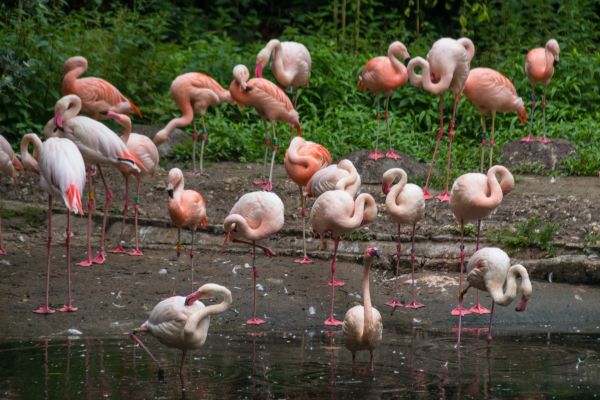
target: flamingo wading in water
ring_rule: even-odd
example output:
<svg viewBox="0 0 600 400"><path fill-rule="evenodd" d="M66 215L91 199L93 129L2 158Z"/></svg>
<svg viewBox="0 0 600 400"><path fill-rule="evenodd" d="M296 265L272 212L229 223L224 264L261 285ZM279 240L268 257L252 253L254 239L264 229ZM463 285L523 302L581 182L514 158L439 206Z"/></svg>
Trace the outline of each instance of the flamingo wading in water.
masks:
<svg viewBox="0 0 600 400"><path fill-rule="evenodd" d="M24 167L18 158L14 153L12 148L9 142L0 134L0 172L11 177L14 183L17 179L17 170L24 171ZM6 251L3 245L2 229L1 220L0 216L0 255L5 255Z"/></svg>

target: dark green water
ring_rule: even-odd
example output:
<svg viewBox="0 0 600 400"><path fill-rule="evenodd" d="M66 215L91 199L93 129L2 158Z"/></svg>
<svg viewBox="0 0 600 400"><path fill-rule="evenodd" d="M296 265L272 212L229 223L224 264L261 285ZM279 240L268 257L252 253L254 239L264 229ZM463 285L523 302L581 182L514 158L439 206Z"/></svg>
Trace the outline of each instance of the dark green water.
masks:
<svg viewBox="0 0 600 400"><path fill-rule="evenodd" d="M577 334L543 334L496 337L491 348L486 345L485 334L464 333L460 354L456 349L454 336L416 330L408 333L389 332L376 352L376 370L367 373L368 353L358 355L358 371L352 371L350 353L344 348L342 336L315 332L255 335L243 334L228 335L211 332L204 348L191 354L185 367L183 392L178 372L180 352L165 348L152 338L144 339L162 363L165 370L164 381L159 381L156 367L145 353L127 338L56 338L40 341L0 343L0 399L160 399L183 398L192 399L283 398L320 399L357 399L400 398L417 399L464 398L485 399L518 398L593 398L600 393L600 336Z"/></svg>

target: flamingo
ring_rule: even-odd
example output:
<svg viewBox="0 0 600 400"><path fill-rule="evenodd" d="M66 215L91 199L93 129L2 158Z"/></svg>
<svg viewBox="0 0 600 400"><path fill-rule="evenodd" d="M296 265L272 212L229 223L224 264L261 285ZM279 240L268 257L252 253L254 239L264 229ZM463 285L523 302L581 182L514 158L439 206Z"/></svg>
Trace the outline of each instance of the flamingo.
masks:
<svg viewBox="0 0 600 400"><path fill-rule="evenodd" d="M47 271L45 305L32 311L38 314L51 314L56 311L49 307L50 276L52 257L52 212L53 196L61 196L68 210L67 216L66 239L66 253L68 300L66 305L57 310L63 312L74 312L78 309L72 305L71 278L71 266L70 243L71 239L70 222L70 212L83 215L83 208L81 200L81 194L85 186L86 176L86 171L83 157L75 144L71 140L60 138L49 138L43 143L36 134L31 133L23 136L21 143L21 154L23 161L27 168L40 174L40 185L48 194L48 230L47 253ZM35 159L28 151L28 145L33 142Z"/></svg>
<svg viewBox="0 0 600 400"><path fill-rule="evenodd" d="M490 344L492 340L492 323L494 304L497 304L505 306L510 304L516 296L518 286L522 294L520 303L515 310L519 312L525 311L527 303L532 293L532 286L527 271L523 265L517 264L511 266L510 259L504 251L498 248L491 247L489 248L483 248L474 253L470 259L467 266L467 279L468 285L460 294L461 299L470 287L474 287L480 290L486 291L492 296L492 311L490 316L487 339ZM517 284L516 276L519 275L521 279L520 285Z"/></svg>
<svg viewBox="0 0 600 400"><path fill-rule="evenodd" d="M324 321L324 324L330 326L340 326L342 322L334 318L333 310L334 306L334 293L335 287L345 285L340 281L336 281L334 277L336 269L336 263L337 251L341 234L349 234L361 226L368 224L374 221L377 215L377 205L374 198L370 194L364 193L357 196L356 200L347 192L343 190L334 190L330 191L326 191L317 198L311 210L310 219L311 225L314 231L323 236L327 232L331 232L334 242L334 247L331 265L331 279L328 283L331 287L331 301L330 314L328 319Z"/></svg>
<svg viewBox="0 0 600 400"><path fill-rule="evenodd" d="M254 78L249 80L249 72L246 66L242 65L236 65L233 70L234 79L230 86L230 93L235 102L241 107L246 106L250 106L256 109L261 118L271 122L274 142L269 177L268 181L263 189L269 191L272 189L272 176L275 157L279 144L279 142L276 136L275 125L276 121L281 121L288 122L292 128L296 127L298 136L301 136L301 127L298 114L288 97L283 90L273 83L263 78ZM265 136L265 152L263 170L263 176L266 168L266 161L267 149L270 140L267 133Z"/></svg>
<svg viewBox="0 0 600 400"><path fill-rule="evenodd" d="M310 54L308 50L303 44L292 41L286 41L282 42L276 39L272 39L266 45L256 56L256 64L254 74L256 78L262 78L262 73L263 69L268 63L270 58L272 58L271 69L276 80L285 88L298 89L293 102L295 108L296 107L300 92L300 87L309 85L312 63Z"/></svg>
<svg viewBox="0 0 600 400"><path fill-rule="evenodd" d="M273 251L267 247L256 244L256 241L267 238L271 235L276 233L283 227L284 221L284 204L276 193L257 191L244 194L234 205L229 214L224 220L224 228L227 233L225 239L224 246L230 239L234 242L247 244L252 246L253 293L253 316L246 323L252 325L257 325L265 323L266 321L256 316L256 280L258 276L258 270L256 266L256 247L262 249L265 254L270 257L276 255Z"/></svg>
<svg viewBox="0 0 600 400"><path fill-rule="evenodd" d="M361 179L353 163L347 159L343 159L337 163L319 170L312 176L306 186L306 195L313 197L318 197L325 192L331 190L342 190L346 191L354 198L360 189L361 183Z"/></svg>
<svg viewBox="0 0 600 400"><path fill-rule="evenodd" d="M537 140L543 143L547 143L551 140L546 137L546 120L545 116L546 98L547 87L550 82L554 72L554 67L559 61L560 48L558 42L554 39L549 39L544 48L538 47L529 51L526 56L525 69L526 74L532 87L532 108L530 130L534 123L535 98L535 87L539 82L544 86L542 103L543 121L543 136ZM521 139L522 142L529 142L534 139L531 130L527 137Z"/></svg>
<svg viewBox="0 0 600 400"><path fill-rule="evenodd" d="M123 95L115 86L103 79L94 77L78 78L87 71L88 65L87 59L81 56L75 56L66 60L64 64L64 74L61 89L62 96L71 95L77 95L82 100L82 106L81 111L96 120L105 118L102 112L113 111L120 113L128 113L133 112L141 118L142 114L138 107L130 100Z"/></svg>
<svg viewBox="0 0 600 400"><path fill-rule="evenodd" d="M313 262L307 255L306 244L306 220L305 197L303 188L317 171L331 164L332 158L329 152L326 148L319 144L305 140L301 137L295 137L291 142L284 158L284 165L287 172L290 177L298 186L300 191L303 243L303 257L294 260L294 262L302 264L307 263Z"/></svg>
<svg viewBox="0 0 600 400"><path fill-rule="evenodd" d="M378 310L372 307L369 286L369 271L374 257L380 257L381 251L376 247L372 247L365 250L363 254L364 265L363 272L362 285L363 305L357 305L348 310L345 315L343 323L344 344L352 352L352 364L353 370L356 366L356 352L362 350L369 350L370 354L370 369L374 370L374 358L373 351L382 339L383 325L381 315Z"/></svg>
<svg viewBox="0 0 600 400"><path fill-rule="evenodd" d="M407 183L408 178L406 173L403 169L397 168L393 168L386 171L382 177L382 190L386 197L386 207L388 212L392 218L398 225L398 234L396 275L399 276L401 250L400 237L400 226L404 224L412 225L411 245L412 287L413 300L405 307L413 309L424 307L424 305L416 301L414 272L415 252L415 225L424 217L425 203L422 189L417 185L411 183ZM402 303L396 299L384 303L393 308L402 307ZM393 181L399 177L399 182L392 186Z"/></svg>
<svg viewBox="0 0 600 400"><path fill-rule="evenodd" d="M93 263L100 264L104 263L106 258L105 247L105 234L112 195L108 182L103 173L101 165L111 165L122 171L132 171L139 172L145 169L144 164L130 151L122 140L111 130L103 124L93 119L79 115L82 105L81 99L75 95L67 95L58 100L55 106L55 117L45 125L44 132L46 137L58 136L72 140L80 151L87 166L87 177L89 188L87 241L88 245L88 258L77 265L87 267ZM92 217L94 205L93 176L95 172L91 165L96 164L105 189L105 205L99 252L96 257L92 259L91 241Z"/></svg>
<svg viewBox="0 0 600 400"><path fill-rule="evenodd" d="M444 193L435 197L440 201L450 201L450 195L448 191L449 176L451 164L451 153L457 105L469 74L470 64L475 52L474 43L468 38L463 38L456 40L449 38L443 38L436 41L428 53L426 60L418 56L410 61L407 68L410 81L415 87L423 87L426 91L440 96L439 102L440 126L425 186L423 188L425 199L432 198L428 191L428 186L438 147L444 132L443 119L443 95L446 90L450 89L455 97L448 135L449 139L445 189ZM421 76L415 72L415 68L421 68Z"/></svg>
<svg viewBox="0 0 600 400"><path fill-rule="evenodd" d="M18 158L14 153L12 147L8 141L0 134L0 171L4 174L8 175L13 179L13 183L17 181L17 170L24 171L24 167ZM4 255L7 254L5 249L3 245L2 228L1 223L1 216L0 219L0 255Z"/></svg>
<svg viewBox="0 0 600 400"><path fill-rule="evenodd" d="M203 285L196 291L186 296L173 296L159 302L152 310L147 321L142 324L138 330L131 333L130 337L144 348L155 362L159 363L137 335L138 332L151 334L165 346L182 350L182 354L179 372L181 376L187 351L201 348L206 343L211 316L225 312L232 305L232 294L228 288L214 283L208 283ZM222 301L217 304L206 306L199 300L212 298L215 297L222 297Z"/></svg>
<svg viewBox="0 0 600 400"><path fill-rule="evenodd" d="M364 67L359 78L359 90L369 90L376 96L377 110L377 133L375 149L368 157L375 160L382 158L383 154L378 151L379 125L380 118L379 107L379 98L380 94L385 94L386 98L386 106L385 117L389 148L386 157L396 159L401 157L392 150L390 127L389 126L389 105L390 97L394 89L401 87L407 82L408 78L407 70L405 65L410 60L410 56L404 44L398 41L389 44L387 56L381 56L370 59ZM396 57L401 56L405 64L401 63Z"/></svg>
<svg viewBox="0 0 600 400"><path fill-rule="evenodd" d="M190 72L179 75L175 78L171 84L170 91L173 99L181 111L182 116L172 119L164 128L157 132L154 138L154 142L157 146L166 141L169 135L175 128L179 128L187 126L194 121L193 145L192 161L193 159L193 171L203 174L203 157L205 144L208 134L205 124L205 114L209 106L216 106L224 102L233 103L229 90L225 89L215 80L211 77L205 74L197 72ZM198 135L194 119L194 112L200 114L202 123L201 134L200 169L196 170L196 151Z"/></svg>
<svg viewBox="0 0 600 400"><path fill-rule="evenodd" d="M206 206L202 195L194 190L184 190L184 175L180 168L172 168L168 173L167 193L169 198L168 203L168 209L171 221L178 229L178 237L176 246L177 250L177 256L179 257L182 246L181 241L181 228L187 228L191 230L191 247L190 251L191 275L191 282L193 287L194 281L194 261L195 235L196 229L206 226L207 222Z"/></svg>
<svg viewBox="0 0 600 400"><path fill-rule="evenodd" d="M475 68L470 71L464 87L464 94L480 112L483 131L483 136L481 152L480 172L483 172L484 152L484 147L486 143L486 128L485 115L490 111L492 115L492 122L490 146L490 153L489 166L492 167L495 127L495 120L496 112L517 112L520 121L524 124L526 123L526 110L522 98L518 96L515 88L511 81L498 71L488 68Z"/></svg>
<svg viewBox="0 0 600 400"><path fill-rule="evenodd" d="M140 256L144 254L139 247L139 242L138 219L140 203L140 184L143 176L148 175L154 179L159 161L159 153L157 148L153 141L146 136L131 132L132 128L131 119L126 115L109 111L105 114L110 118L113 119L123 127L121 139L126 143L128 149L143 163L145 170L138 172L128 169L122 171L125 181L125 189L123 215L118 246L111 250L112 253L124 253L125 250L121 244L123 241L124 228L128 207L128 183L130 174L134 174L136 178L135 215L135 250L126 253L135 256Z"/></svg>

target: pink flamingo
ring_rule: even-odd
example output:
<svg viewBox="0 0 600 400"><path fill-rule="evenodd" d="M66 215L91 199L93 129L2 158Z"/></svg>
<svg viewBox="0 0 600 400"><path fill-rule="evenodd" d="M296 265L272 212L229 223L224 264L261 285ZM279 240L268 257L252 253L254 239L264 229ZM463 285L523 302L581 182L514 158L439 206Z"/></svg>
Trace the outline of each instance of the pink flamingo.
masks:
<svg viewBox="0 0 600 400"><path fill-rule="evenodd" d="M470 72L464 87L464 94L480 112L483 131L483 136L481 152L480 172L483 172L484 152L484 147L486 143L486 128L485 115L490 111L492 115L492 122L490 146L490 155L489 166L492 167L495 128L495 120L496 112L517 112L521 122L525 124L527 119L525 106L522 99L518 96L515 88L511 81L498 71L488 68L473 68Z"/></svg>
<svg viewBox="0 0 600 400"><path fill-rule="evenodd" d="M154 138L154 142L157 146L166 141L170 133L176 128L181 128L187 126L194 121L193 146L192 161L193 159L193 171L203 173L203 157L205 144L208 134L205 124L205 114L209 106L216 106L224 102L233 103L229 90L225 89L215 80L211 77L205 74L196 72L190 72L177 76L173 81L170 88L171 96L181 111L182 115L171 120L164 128L157 132ZM200 114L202 123L201 134L200 169L196 170L196 150L198 137L198 133L194 119L194 112Z"/></svg>
<svg viewBox="0 0 600 400"><path fill-rule="evenodd" d="M18 158L14 153L12 147L8 141L0 134L0 170L2 173L12 177L14 183L17 181L17 170L24 171L24 167ZM0 255L4 255L7 254L3 244L1 217L0 218Z"/></svg>
<svg viewBox="0 0 600 400"><path fill-rule="evenodd" d="M123 127L121 139L126 143L128 149L141 161L146 170L135 172L128 168L121 171L125 180L125 188L123 214L119 239L118 246L111 250L112 253L124 253L126 252L121 243L123 242L124 227L128 208L128 187L129 175L134 174L136 178L135 215L135 250L126 253L135 256L140 256L144 254L139 247L139 240L138 221L140 202L140 184L143 176L148 175L154 179L159 161L159 153L157 148L153 141L146 136L131 132L132 128L131 119L126 115L109 111L105 114L110 118L113 119Z"/></svg>
<svg viewBox="0 0 600 400"><path fill-rule="evenodd" d="M380 94L385 94L386 98L386 106L385 117L389 148L386 157L396 159L401 157L392 150L391 136L389 124L389 105L390 97L394 89L401 87L407 82L408 78L407 70L405 65L410 60L410 56L404 44L398 41L394 41L388 48L388 55L371 58L364 67L359 78L359 90L370 90L376 97L377 125L377 133L375 145L375 149L368 157L375 160L382 158L383 154L378 151L379 127L380 116L379 109L379 98ZM401 56L405 64L401 63L396 57Z"/></svg>
<svg viewBox="0 0 600 400"><path fill-rule="evenodd" d="M102 113L110 110L120 113L128 113L133 112L141 118L142 116L141 112L135 104L124 96L115 86L103 79L94 77L78 78L87 71L88 65L86 58L79 56L75 56L66 60L64 64L64 75L62 83L61 92L63 96L72 94L78 96L82 102L82 112L97 120L105 117Z"/></svg>
<svg viewBox="0 0 600 400"><path fill-rule="evenodd" d="M492 311L490 316L487 339L490 344L492 340L492 323L494 304L506 306L512 302L516 296L517 286L521 289L522 295L520 303L516 310L518 312L525 311L528 300L532 293L532 286L527 271L524 266L518 264L511 266L510 259L504 251L498 248L491 247L478 250L469 260L467 267L467 279L468 285L460 294L461 299L470 287L474 287L480 290L486 291L492 296ZM520 286L517 284L516 277L518 274L521 278Z"/></svg>
<svg viewBox="0 0 600 400"><path fill-rule="evenodd" d="M551 140L546 137L546 120L545 116L546 98L547 87L550 82L554 72L554 67L559 61L559 56L560 50L558 42L554 39L549 39L544 48L535 48L529 51L526 56L525 67L525 71L532 87L532 106L530 132L527 137L521 139L522 142L529 142L534 140L531 130L534 120L535 100L535 87L539 82L544 86L542 103L543 123L543 137L537 140L543 143L547 143Z"/></svg>
<svg viewBox="0 0 600 400"><path fill-rule="evenodd" d="M181 296L173 296L161 301L153 308L147 321L143 323L139 329L140 333L149 333L160 341L163 345L182 350L182 354L179 372L181 376L187 351L201 348L206 343L211 316L225 312L232 303L232 296L230 290L223 286L211 282L203 285L196 291L185 297ZM134 331L130 335L150 356L159 365L159 373L163 372L157 360L147 348L137 335L138 331ZM207 299L221 296L223 300L219 303L206 306L198 300Z"/></svg>
<svg viewBox="0 0 600 400"><path fill-rule="evenodd" d="M415 249L415 225L424 217L425 203L422 189L417 185L411 183L407 183L408 178L406 173L403 169L397 168L393 168L386 171L382 177L382 190L386 197L386 207L388 212L392 218L398 225L397 263L396 264L396 276L399 275L401 248L400 240L401 234L400 225L412 225L411 245L412 287L413 300L405 307L413 309L424 307L426 305L416 302L416 287L414 275ZM384 303L393 308L402 307L403 305L397 298ZM399 177L399 182L392 186L394 180ZM395 291L397 292L399 278L397 278Z"/></svg>
<svg viewBox="0 0 600 400"><path fill-rule="evenodd" d="M451 153L455 122L456 108L465 84L469 74L470 62L474 56L475 50L473 43L469 38L463 38L456 40L449 38L442 38L434 43L427 56L427 60L417 56L408 63L408 75L412 85L423 88L427 91L440 96L439 104L440 122L436 143L425 186L423 188L425 199L432 198L428 191L428 185L439 144L444 132L443 117L443 95L446 90L450 89L455 97L448 135L449 139L445 189L444 193L436 197L439 201L450 201L450 196L448 189L449 178L451 163ZM421 76L415 72L415 68L421 68Z"/></svg>
<svg viewBox="0 0 600 400"><path fill-rule="evenodd" d="M305 197L303 188L317 171L331 164L332 158L329 152L326 148L319 144L304 140L301 136L293 138L285 155L284 164L286 170L289 176L298 186L300 191L303 243L303 257L294 260L294 262L302 264L307 263L313 262L307 255L306 244L306 220Z"/></svg>
<svg viewBox="0 0 600 400"><path fill-rule="evenodd" d="M270 58L272 58L271 69L276 80L285 88L298 89L293 102L295 108L296 107L300 92L300 87L309 85L312 63L310 54L307 48L301 43L290 41L281 42L276 39L272 39L267 44L257 55L254 76L261 79L263 69L268 63Z"/></svg>
<svg viewBox="0 0 600 400"><path fill-rule="evenodd" d="M44 131L46 137L58 136L72 140L80 151L87 166L87 177L89 188L87 241L88 245L88 259L77 264L85 267L90 266L94 263L100 264L104 263L106 258L105 245L105 234L112 195L108 182L103 173L101 165L111 165L123 171L131 170L138 172L145 168L142 162L130 151L122 140L111 130L103 124L93 119L79 115L82 103L79 97L75 95L67 95L58 100L55 106L55 117L46 124ZM95 171L90 164L96 165L104 186L106 198L100 244L100 251L96 257L92 259L91 241L92 217L94 206L93 176Z"/></svg>
<svg viewBox="0 0 600 400"><path fill-rule="evenodd" d="M343 190L333 190L331 191L326 191L317 198L311 210L310 219L313 230L322 236L327 232L331 232L334 242L333 258L331 264L331 279L327 284L331 286L331 305L329 318L324 323L325 325L338 326L342 324L342 322L334 318L333 310L334 306L334 297L335 287L344 285L344 282L334 280L336 268L337 251L341 234L349 234L361 226L373 222L377 216L377 205L374 198L370 194L364 193L360 194L355 200L349 193Z"/></svg>
<svg viewBox="0 0 600 400"><path fill-rule="evenodd" d="M47 253L47 271L45 305L32 311L38 314L51 314L56 311L49 307L49 298L50 276L52 256L52 212L53 196L61 196L68 210L67 216L66 239L66 254L68 297L67 304L57 310L63 312L74 312L78 309L72 305L71 282L71 266L70 243L71 239L70 224L70 212L83 215L83 208L81 200L81 194L85 186L86 172L84 161L76 145L71 140L60 138L48 138L43 144L36 134L31 133L23 136L21 143L21 154L23 161L27 168L40 174L40 185L48 194L48 230ZM28 145L33 142L35 159L28 151Z"/></svg>
<svg viewBox="0 0 600 400"><path fill-rule="evenodd" d="M363 254L364 265L363 272L362 285L363 305L357 305L348 310L345 315L343 323L344 343L346 347L352 352L352 367L356 369L356 351L369 350L370 354L370 369L374 370L374 357L373 352L375 348L382 340L383 325L381 315L378 310L372 307L369 286L369 271L374 257L380 257L381 251L376 247L372 247L365 250Z"/></svg>
<svg viewBox="0 0 600 400"><path fill-rule="evenodd" d="M299 136L301 136L301 127L298 114L288 97L283 90L273 83L263 78L254 78L249 80L249 72L246 66L242 65L236 65L233 70L234 79L230 86L230 93L235 102L241 107L246 106L250 106L256 109L262 119L271 121L274 142L269 177L268 181L263 189L269 191L272 189L272 177L274 161L279 144L279 142L276 136L275 125L275 121L283 121L289 123L292 128L296 128ZM263 170L264 175L266 164L267 149L270 140L267 133L265 136L265 152Z"/></svg>
<svg viewBox="0 0 600 400"><path fill-rule="evenodd" d="M264 239L277 232L283 227L284 221L284 206L282 201L276 194L269 192L251 192L243 195L234 205L229 214L224 220L224 228L227 233L224 245L230 240L234 242L247 244L252 246L253 293L253 317L246 321L247 324L256 325L265 323L266 321L256 316L256 280L258 276L258 270L256 266L256 247L262 249L265 254L270 257L276 255L273 251L267 247L256 244L256 241Z"/></svg>
<svg viewBox="0 0 600 400"><path fill-rule="evenodd" d="M192 287L194 284L194 261L195 235L196 229L203 227L207 225L206 212L206 206L202 195L194 190L184 190L184 175L180 168L172 168L169 172L168 176L167 193L169 197L168 204L168 209L171 221L178 229L177 250L177 256L179 257L182 246L181 241L181 228L187 228L191 230L191 246L190 250L191 276Z"/></svg>
<svg viewBox="0 0 600 400"><path fill-rule="evenodd" d="M361 179L353 163L347 159L343 159L337 163L319 170L312 176L306 186L306 195L313 197L318 197L325 192L331 190L342 190L346 191L354 198L360 189L361 183Z"/></svg>

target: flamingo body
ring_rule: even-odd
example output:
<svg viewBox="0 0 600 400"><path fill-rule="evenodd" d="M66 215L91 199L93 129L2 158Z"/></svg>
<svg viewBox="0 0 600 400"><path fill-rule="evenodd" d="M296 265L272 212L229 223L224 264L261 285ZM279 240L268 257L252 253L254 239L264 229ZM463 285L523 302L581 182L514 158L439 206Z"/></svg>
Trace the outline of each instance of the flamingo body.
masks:
<svg viewBox="0 0 600 400"><path fill-rule="evenodd" d="M401 56L403 60L408 60L410 56L405 46L400 42L393 42L388 49L388 55L375 57L369 60L365 65L361 73L359 87L370 91L374 94L384 93L386 96L390 96L393 90L402 86L407 82L408 78L407 69L396 57Z"/></svg>
<svg viewBox="0 0 600 400"><path fill-rule="evenodd" d="M319 144L305 140L299 136L293 138L286 152L284 160L284 166L290 178L299 186L305 186L314 174L319 170L331 164L332 158L328 150L323 146Z"/></svg>
<svg viewBox="0 0 600 400"><path fill-rule="evenodd" d="M262 70L268 63L270 58L272 60L271 69L276 80L284 87L290 87L297 88L303 86L308 86L311 72L312 63L310 54L307 48L301 43L290 41L281 42L276 39L272 39L267 44L257 55L256 62L255 76L262 79Z"/></svg>
<svg viewBox="0 0 600 400"><path fill-rule="evenodd" d="M306 191L309 196L318 197L322 194L327 191L339 189L344 190L350 193L354 198L360 189L361 183L361 179L354 165L350 160L344 159L336 164L328 166L317 171L310 179L306 186Z"/></svg>
<svg viewBox="0 0 600 400"><path fill-rule="evenodd" d="M229 214L224 221L224 227L233 239L243 239L253 241L261 240L277 232L283 227L284 221L284 206L282 201L276 194L269 192L258 191L244 194L234 205Z"/></svg>
<svg viewBox="0 0 600 400"><path fill-rule="evenodd" d="M373 221L377 215L377 206L375 200L370 194L364 193L360 194L355 200L349 193L343 190L332 190L321 194L316 200L311 210L310 221L313 228L317 233L322 234L330 231L334 237L344 234L350 233L356 229Z"/></svg>
<svg viewBox="0 0 600 400"><path fill-rule="evenodd" d="M386 193L386 207L388 212L396 224L409 225L414 225L424 217L425 204L422 189L417 185L411 183L407 183L407 176L405 171L399 168L393 168L385 172L382 178L382 182L383 192ZM401 177L400 182L390 187L396 177Z"/></svg>
<svg viewBox="0 0 600 400"><path fill-rule="evenodd" d="M21 162L15 154L9 142L0 134L0 172L15 179L16 179L17 175L17 170L23 171L24 168Z"/></svg>
<svg viewBox="0 0 600 400"><path fill-rule="evenodd" d="M558 43L555 39L549 39L544 48L535 48L529 51L526 56L525 67L525 71L532 86L540 83L547 87L554 73L554 66L559 60L560 49Z"/></svg>
<svg viewBox="0 0 600 400"><path fill-rule="evenodd" d="M182 171L178 168L174 168L169 171L167 189L169 196L168 208L170 217L173 224L179 228L188 228L194 230L201 227L206 226L207 222L206 215L206 207L205 202L201 194L193 190L188 190L184 189L184 176Z"/></svg>

